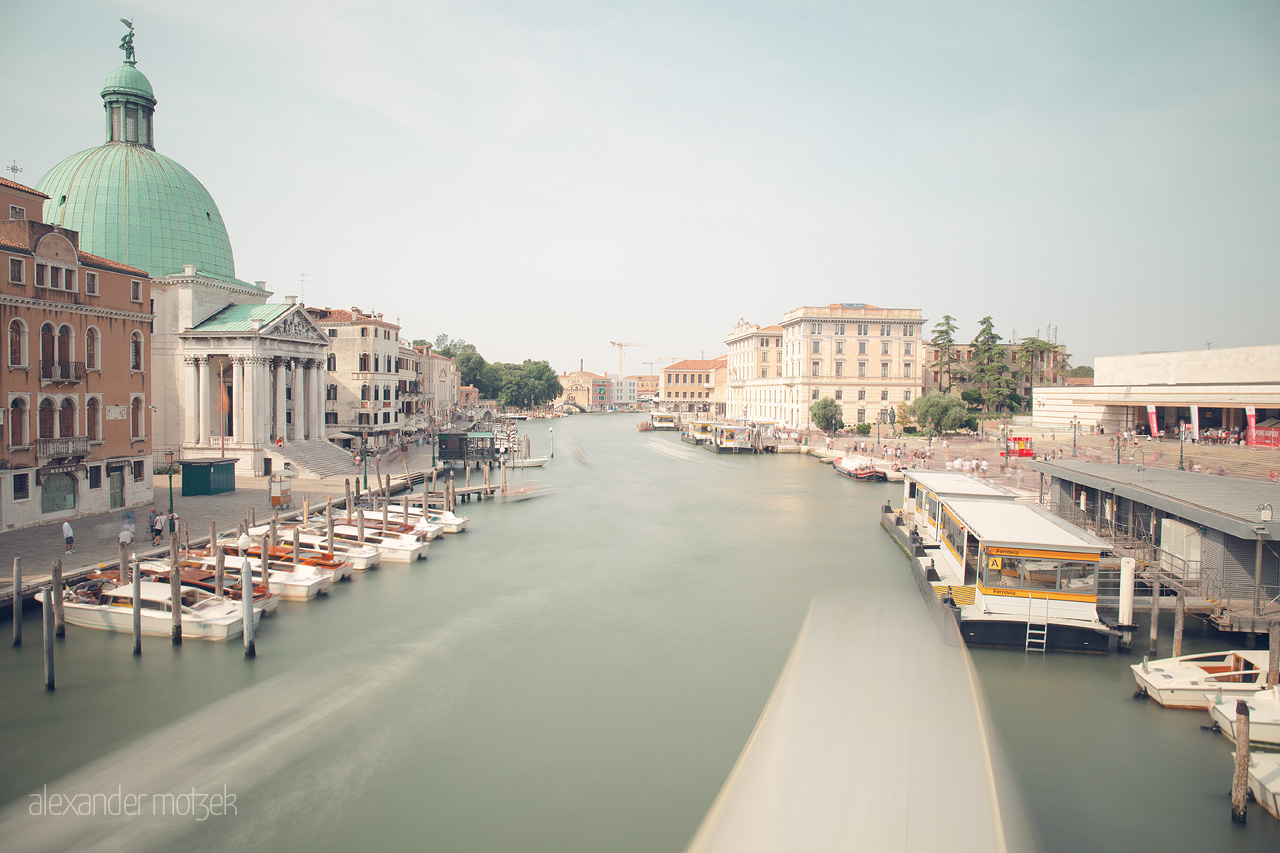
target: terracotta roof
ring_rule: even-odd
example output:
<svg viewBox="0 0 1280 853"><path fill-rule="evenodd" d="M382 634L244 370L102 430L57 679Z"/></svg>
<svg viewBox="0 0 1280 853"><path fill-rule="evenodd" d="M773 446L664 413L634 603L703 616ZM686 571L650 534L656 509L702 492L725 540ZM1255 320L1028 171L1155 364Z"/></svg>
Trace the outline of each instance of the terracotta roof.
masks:
<svg viewBox="0 0 1280 853"><path fill-rule="evenodd" d="M664 371L675 370L712 370L724 364L724 359L716 359L714 360L686 360L676 363L664 368Z"/></svg>
<svg viewBox="0 0 1280 853"><path fill-rule="evenodd" d="M38 197L46 199L51 198L40 191L16 182L0 177L0 186L4 186L13 189L19 190Z"/></svg>
<svg viewBox="0 0 1280 853"><path fill-rule="evenodd" d="M778 325L771 325L773 326L761 327L758 331L762 332L766 332L783 331L782 327Z"/></svg>
<svg viewBox="0 0 1280 853"><path fill-rule="evenodd" d="M352 318L352 312L341 309L309 308L305 310L318 322L331 322L335 323L344 322L351 322Z"/></svg>
<svg viewBox="0 0 1280 853"><path fill-rule="evenodd" d="M79 256L82 263L88 263L91 265L110 270L128 273L134 275L145 277L149 276L148 272L105 258L83 251L79 251Z"/></svg>
<svg viewBox="0 0 1280 853"><path fill-rule="evenodd" d="M33 254L30 248L24 244L10 241L0 236L0 248L22 252L26 254Z"/></svg>

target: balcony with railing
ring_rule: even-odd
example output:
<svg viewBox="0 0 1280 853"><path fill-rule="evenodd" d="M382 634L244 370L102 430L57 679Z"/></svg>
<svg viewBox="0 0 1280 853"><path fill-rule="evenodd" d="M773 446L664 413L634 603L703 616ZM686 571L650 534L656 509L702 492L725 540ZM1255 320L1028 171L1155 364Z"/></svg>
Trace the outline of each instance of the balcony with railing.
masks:
<svg viewBox="0 0 1280 853"><path fill-rule="evenodd" d="M90 451L90 438L86 436L74 436L72 437L50 438L37 438L37 457L44 458L67 458L79 456L87 456Z"/></svg>
<svg viewBox="0 0 1280 853"><path fill-rule="evenodd" d="M46 383L69 384L76 384L84 381L85 369L85 362L76 362L40 359L40 377L42 382Z"/></svg>

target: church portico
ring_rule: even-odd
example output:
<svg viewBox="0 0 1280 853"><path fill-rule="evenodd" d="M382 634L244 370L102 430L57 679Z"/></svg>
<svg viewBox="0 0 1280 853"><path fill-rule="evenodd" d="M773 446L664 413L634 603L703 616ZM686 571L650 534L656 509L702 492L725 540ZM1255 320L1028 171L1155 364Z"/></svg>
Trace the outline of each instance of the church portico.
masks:
<svg viewBox="0 0 1280 853"><path fill-rule="evenodd" d="M184 394L179 395L184 409L182 459L238 458L237 469L261 475L265 459L273 449L291 443L317 440L315 425L323 422L321 394L327 338L307 316L300 305L228 305L180 336L186 365Z"/></svg>

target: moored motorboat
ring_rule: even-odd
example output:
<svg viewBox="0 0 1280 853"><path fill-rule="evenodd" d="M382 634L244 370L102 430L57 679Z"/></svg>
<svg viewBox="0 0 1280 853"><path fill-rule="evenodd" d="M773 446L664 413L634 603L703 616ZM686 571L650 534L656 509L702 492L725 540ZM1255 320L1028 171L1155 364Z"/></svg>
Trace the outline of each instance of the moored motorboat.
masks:
<svg viewBox="0 0 1280 853"><path fill-rule="evenodd" d="M181 559L178 564L180 575L180 583L184 586L189 586L217 596L216 571L198 560L190 559ZM267 585L259 583L253 586L254 607L265 615L273 615L277 610L281 595L270 591ZM170 584L170 568L166 561L144 560L138 564L143 577L166 585ZM224 578L223 596L237 602L241 601L242 589L238 575ZM104 577L113 582L118 582L119 573L116 568L89 574L88 578Z"/></svg>
<svg viewBox="0 0 1280 853"><path fill-rule="evenodd" d="M888 480L887 473L877 468L869 457L857 456L835 458L832 469L838 474L850 479L866 482L884 482Z"/></svg>
<svg viewBox="0 0 1280 853"><path fill-rule="evenodd" d="M373 548L380 553L382 563L391 562L410 563L426 557L430 542L424 535L415 533L410 526L400 530L383 530L367 523L364 530L364 542L360 542L358 525L335 524L334 529L335 538Z"/></svg>
<svg viewBox="0 0 1280 853"><path fill-rule="evenodd" d="M352 564L340 555L308 547L299 541L296 564L311 566L330 577L334 583L350 578L353 570ZM276 544L269 549L268 556L274 566L282 563L290 572L295 562L294 549L289 545ZM225 555L242 554L235 535L219 540L219 546ZM253 558L261 559L261 545L253 544L242 552ZM208 551L195 552L203 556L208 556Z"/></svg>
<svg viewBox="0 0 1280 853"><path fill-rule="evenodd" d="M1280 819L1280 753L1271 753L1253 752L1250 756L1250 763L1247 771L1249 788L1256 802L1275 818ZM1231 757L1235 758L1234 751Z"/></svg>
<svg viewBox="0 0 1280 853"><path fill-rule="evenodd" d="M283 599L294 601L308 601L321 594L329 593L332 586L332 576L313 566L282 563L268 560L267 582L272 592L280 594ZM224 572L238 579L247 564L255 585L264 583L260 559L248 558L233 554L224 556ZM207 566L213 565L213 557L198 558Z"/></svg>
<svg viewBox="0 0 1280 853"><path fill-rule="evenodd" d="M113 585L104 578L71 587L64 591L63 608L66 622L75 626L126 633L133 631L133 584ZM243 604L184 585L180 592L183 638L217 640L227 640L243 633ZM170 636L172 632L171 585L145 580L139 583L141 599L141 633L151 636ZM256 626L262 612L254 607L253 619ZM47 605L47 591L42 591L38 598Z"/></svg>
<svg viewBox="0 0 1280 853"><path fill-rule="evenodd" d="M1220 691L1224 701L1251 696L1263 688L1268 654L1266 650L1228 650L1173 657L1131 665L1139 691L1164 707L1187 709L1206 709L1211 701L1207 696L1215 696Z"/></svg>
<svg viewBox="0 0 1280 853"><path fill-rule="evenodd" d="M277 533L283 543L291 543L295 537L299 538L301 544L308 548L326 554L331 552L335 558L349 563L353 571L364 571L376 568L380 560L380 554L376 549L347 542L335 536L332 552L328 551L327 535L323 532L319 533L301 528L296 525L280 525L277 529Z"/></svg>
<svg viewBox="0 0 1280 853"><path fill-rule="evenodd" d="M1237 701L1244 701L1249 709L1249 743L1280 748L1280 687L1273 687L1258 691L1250 696L1230 699L1215 693L1205 695L1210 716L1217 728L1232 741L1236 743Z"/></svg>

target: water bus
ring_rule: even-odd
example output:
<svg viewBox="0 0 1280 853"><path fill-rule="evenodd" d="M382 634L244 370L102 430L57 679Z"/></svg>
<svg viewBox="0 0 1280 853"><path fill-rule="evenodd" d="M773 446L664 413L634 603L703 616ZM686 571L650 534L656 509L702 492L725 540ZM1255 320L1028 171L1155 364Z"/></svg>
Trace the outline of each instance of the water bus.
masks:
<svg viewBox="0 0 1280 853"><path fill-rule="evenodd" d="M673 413L655 411L650 413L650 418L649 423L652 430L668 430L673 431L678 429L677 419L677 415Z"/></svg>

